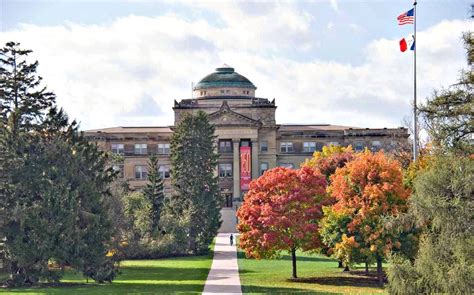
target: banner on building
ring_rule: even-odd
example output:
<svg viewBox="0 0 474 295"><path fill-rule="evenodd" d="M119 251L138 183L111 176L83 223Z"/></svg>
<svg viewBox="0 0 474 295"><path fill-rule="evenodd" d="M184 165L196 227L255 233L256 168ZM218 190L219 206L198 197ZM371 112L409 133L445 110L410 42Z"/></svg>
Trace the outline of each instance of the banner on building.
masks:
<svg viewBox="0 0 474 295"><path fill-rule="evenodd" d="M244 146L240 147L240 183L241 191L247 191L251 180L251 148L247 146Z"/></svg>

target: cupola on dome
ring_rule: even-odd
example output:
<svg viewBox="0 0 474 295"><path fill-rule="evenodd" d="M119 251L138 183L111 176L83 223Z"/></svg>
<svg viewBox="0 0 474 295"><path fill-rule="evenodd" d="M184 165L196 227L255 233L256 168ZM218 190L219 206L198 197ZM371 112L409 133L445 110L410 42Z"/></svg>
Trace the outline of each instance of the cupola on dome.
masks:
<svg viewBox="0 0 474 295"><path fill-rule="evenodd" d="M223 65L223 66L216 68L215 72L210 74L206 76L202 79L195 85L194 90L203 90L211 88L226 88L224 87L233 88L242 88L255 90L256 88L254 84L248 79L242 75L236 72L233 68L226 64Z"/></svg>

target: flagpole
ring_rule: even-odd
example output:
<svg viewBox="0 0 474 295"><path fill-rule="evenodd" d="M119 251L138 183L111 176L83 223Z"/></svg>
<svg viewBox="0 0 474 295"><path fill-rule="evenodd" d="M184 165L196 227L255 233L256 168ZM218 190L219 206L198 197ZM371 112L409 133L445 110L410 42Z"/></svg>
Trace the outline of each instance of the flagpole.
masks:
<svg viewBox="0 0 474 295"><path fill-rule="evenodd" d="M417 142L418 144L418 139L417 112L417 89L416 68L416 54L417 48L419 44L416 38L416 7L417 3L418 2L414 1L414 40L415 44L414 49L414 100L413 105L414 127L414 132L413 153L413 160L416 161L417 159L418 151Z"/></svg>

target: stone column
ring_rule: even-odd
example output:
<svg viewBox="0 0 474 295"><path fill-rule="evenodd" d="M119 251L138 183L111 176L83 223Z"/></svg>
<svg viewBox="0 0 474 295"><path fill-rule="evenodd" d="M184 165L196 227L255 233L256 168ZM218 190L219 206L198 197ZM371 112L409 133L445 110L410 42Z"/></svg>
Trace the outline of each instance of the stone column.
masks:
<svg viewBox="0 0 474 295"><path fill-rule="evenodd" d="M252 179L255 179L259 177L259 162L258 157L259 147L259 143L257 139L252 139L251 143L252 149L252 154L251 152L252 160Z"/></svg>
<svg viewBox="0 0 474 295"><path fill-rule="evenodd" d="M234 201L240 200L240 152L239 148L240 140L238 139L233 139L233 197Z"/></svg>

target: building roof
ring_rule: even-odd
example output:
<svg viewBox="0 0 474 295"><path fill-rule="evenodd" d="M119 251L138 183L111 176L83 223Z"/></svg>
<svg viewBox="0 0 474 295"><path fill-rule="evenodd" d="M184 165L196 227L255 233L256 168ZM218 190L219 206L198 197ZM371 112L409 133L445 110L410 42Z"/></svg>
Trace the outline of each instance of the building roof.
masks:
<svg viewBox="0 0 474 295"><path fill-rule="evenodd" d="M252 89L256 89L255 85L248 79L234 71L235 69L225 64L223 66L216 68L216 71L206 76L198 82L194 88L194 90L213 88L230 87Z"/></svg>
<svg viewBox="0 0 474 295"><path fill-rule="evenodd" d="M130 127L126 127L118 126L120 127L115 127L87 130L83 132L88 133L140 133L172 133L171 127L163 126L148 127L144 126Z"/></svg>
<svg viewBox="0 0 474 295"><path fill-rule="evenodd" d="M343 126L339 125L321 124L308 125L300 124L281 124L279 130L282 131L314 131L318 130L325 131L333 131L353 129L362 129L364 128L357 127Z"/></svg>

